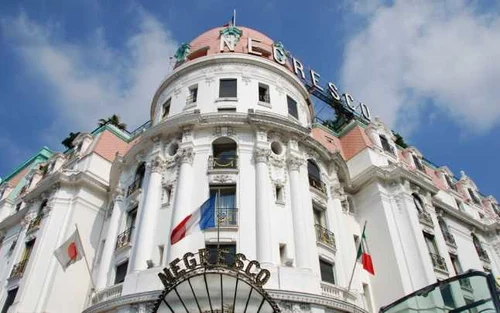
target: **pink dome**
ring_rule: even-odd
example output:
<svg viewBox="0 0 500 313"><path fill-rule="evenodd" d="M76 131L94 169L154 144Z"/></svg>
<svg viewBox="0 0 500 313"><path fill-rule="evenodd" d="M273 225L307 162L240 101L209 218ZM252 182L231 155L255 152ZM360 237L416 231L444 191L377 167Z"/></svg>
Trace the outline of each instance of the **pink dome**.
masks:
<svg viewBox="0 0 500 313"><path fill-rule="evenodd" d="M273 60L272 51L273 40L260 32L246 27L238 26L236 27L243 32L236 45L233 53L248 53L248 39L249 37L253 39L253 50L262 53L262 57ZM225 27L218 27L207 31L196 38L190 43L190 52L186 59L192 60L202 56L223 53L220 50L220 31ZM228 52L228 48L226 46L224 51ZM261 42L254 42L259 41Z"/></svg>

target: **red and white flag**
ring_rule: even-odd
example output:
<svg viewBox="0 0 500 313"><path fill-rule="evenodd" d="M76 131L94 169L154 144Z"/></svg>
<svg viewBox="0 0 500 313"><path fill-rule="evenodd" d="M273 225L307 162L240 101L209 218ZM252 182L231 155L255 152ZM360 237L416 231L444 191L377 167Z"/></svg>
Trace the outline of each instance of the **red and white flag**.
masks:
<svg viewBox="0 0 500 313"><path fill-rule="evenodd" d="M65 271L71 264L72 264L80 260L83 256L83 246L77 229L75 231L60 247L55 250L54 254L59 262Z"/></svg>

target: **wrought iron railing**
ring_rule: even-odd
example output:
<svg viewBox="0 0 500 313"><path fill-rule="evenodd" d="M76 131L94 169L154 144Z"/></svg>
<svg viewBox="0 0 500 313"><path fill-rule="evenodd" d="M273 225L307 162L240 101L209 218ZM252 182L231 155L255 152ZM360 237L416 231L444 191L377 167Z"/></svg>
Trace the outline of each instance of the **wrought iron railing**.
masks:
<svg viewBox="0 0 500 313"><path fill-rule="evenodd" d="M119 249L127 245L131 242L132 237L133 227L131 227L129 228L117 236L116 247L116 249Z"/></svg>
<svg viewBox="0 0 500 313"><path fill-rule="evenodd" d="M470 291L472 291L472 286L469 278L463 278L459 280L459 281L461 288Z"/></svg>
<svg viewBox="0 0 500 313"><path fill-rule="evenodd" d="M238 158L235 154L235 156L217 157L210 156L209 159L209 168L212 169L234 169L238 168Z"/></svg>
<svg viewBox="0 0 500 313"><path fill-rule="evenodd" d="M139 177L130 185L129 186L127 190L127 196L129 196L133 193L140 188L141 188L142 184L143 177Z"/></svg>
<svg viewBox="0 0 500 313"><path fill-rule="evenodd" d="M31 220L28 226L27 231L35 230L35 229L39 228L40 225L42 220L42 215L38 215L32 220Z"/></svg>
<svg viewBox="0 0 500 313"><path fill-rule="evenodd" d="M484 262L489 263L491 262L489 257L487 253L484 249L479 249L477 250L480 260Z"/></svg>
<svg viewBox="0 0 500 313"><path fill-rule="evenodd" d="M419 220L421 223L431 227L434 227L434 223L431 216L429 212L425 211L421 211L420 213L419 211Z"/></svg>
<svg viewBox="0 0 500 313"><path fill-rule="evenodd" d="M309 175L309 185L317 190L318 190L323 193L326 193L326 189L325 185L322 181L315 177L311 175Z"/></svg>
<svg viewBox="0 0 500 313"><path fill-rule="evenodd" d="M430 254L434 268L440 270L448 272L447 271L447 267L445 261L445 259L439 255L432 253L430 253Z"/></svg>
<svg viewBox="0 0 500 313"><path fill-rule="evenodd" d="M442 232L446 243L451 246L456 247L456 242L454 237L449 231L443 230Z"/></svg>
<svg viewBox="0 0 500 313"><path fill-rule="evenodd" d="M238 209L236 208L217 208L215 211L216 215L215 217L215 221L216 225L218 225L222 227L226 227L237 226L238 224Z"/></svg>
<svg viewBox="0 0 500 313"><path fill-rule="evenodd" d="M28 262L29 259L27 258L14 265L10 277L10 279L22 277L26 266Z"/></svg>
<svg viewBox="0 0 500 313"><path fill-rule="evenodd" d="M317 241L331 247L331 248L336 249L336 246L335 237L334 233L330 231L324 227L316 223L315 228Z"/></svg>
<svg viewBox="0 0 500 313"><path fill-rule="evenodd" d="M92 305L108 300L116 298L120 296L121 296L123 286L123 282L109 287L97 292L92 298L91 303L92 301Z"/></svg>

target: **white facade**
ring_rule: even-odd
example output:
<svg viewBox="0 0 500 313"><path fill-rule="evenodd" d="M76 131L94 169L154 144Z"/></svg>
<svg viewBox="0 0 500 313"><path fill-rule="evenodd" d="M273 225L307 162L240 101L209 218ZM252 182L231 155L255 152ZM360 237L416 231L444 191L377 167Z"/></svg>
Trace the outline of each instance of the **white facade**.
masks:
<svg viewBox="0 0 500 313"><path fill-rule="evenodd" d="M0 248L0 306L8 301L9 291L18 290L8 312L147 312L163 288L157 274L173 260L188 252L219 243L258 261L271 272L271 279L264 287L285 312L377 312L378 308L420 288L468 269L489 270L500 274L500 238L496 233L499 228L495 198L480 196L474 184L466 175L449 187L444 175L453 176L446 168L431 168L430 163L420 164L422 156L415 148L401 149L392 140L392 133L377 119L366 126L354 120L338 134L312 123L313 114L308 91L289 68L262 56L236 52L222 45L222 52L185 60L163 82L153 98L150 128L138 135L126 133L108 125L90 134L81 134L73 142L76 147L65 154L54 154L22 166L23 179L19 182L18 174L7 177L0 187L0 232L3 236ZM217 208L227 215L218 235L216 228L193 233L174 245L170 244L170 230L214 193L219 194ZM84 261L72 265L64 272L52 252L73 233L76 223L79 228L92 276L92 283ZM374 277L365 271L360 263L355 264L357 245L365 220L367 224L367 240L376 273ZM238 45L269 40L265 35L242 27L243 36ZM22 272L14 272L15 265L25 261ZM348 292L353 264L356 268L351 287ZM338 137L330 146L323 138ZM28 249L26 244L35 238L34 246ZM453 264L451 257L458 259L460 268ZM22 201L22 207L16 211L13 207ZM29 186L20 193L23 183ZM477 239L474 246L472 233Z"/></svg>

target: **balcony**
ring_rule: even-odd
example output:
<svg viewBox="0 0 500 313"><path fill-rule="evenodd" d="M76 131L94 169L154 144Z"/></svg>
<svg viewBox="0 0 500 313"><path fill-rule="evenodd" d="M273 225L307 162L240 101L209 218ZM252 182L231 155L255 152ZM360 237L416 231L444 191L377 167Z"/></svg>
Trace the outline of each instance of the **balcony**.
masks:
<svg viewBox="0 0 500 313"><path fill-rule="evenodd" d="M450 246L454 248L456 248L457 247L456 242L453 235L448 231L443 230L442 233L446 243Z"/></svg>
<svg viewBox="0 0 500 313"><path fill-rule="evenodd" d="M9 279L19 278L23 276L24 271L29 259L24 259L24 260L14 265L10 276Z"/></svg>
<svg viewBox="0 0 500 313"><path fill-rule="evenodd" d="M484 249L477 249L477 250L480 260L486 263L490 263L491 262L489 257L487 253Z"/></svg>
<svg viewBox="0 0 500 313"><path fill-rule="evenodd" d="M238 167L238 158L235 154L234 156L230 156L216 157L210 156L208 161L209 165L209 170L231 169L237 169Z"/></svg>
<svg viewBox="0 0 500 313"><path fill-rule="evenodd" d="M324 227L316 223L315 227L317 242L319 242L327 246L336 250L336 245L334 233L330 231Z"/></svg>
<svg viewBox="0 0 500 313"><path fill-rule="evenodd" d="M356 296L350 292L349 292L345 289L339 286L324 282L320 283L321 288L321 292L323 296L327 297L340 299L350 301L348 302L354 303L356 299Z"/></svg>
<svg viewBox="0 0 500 313"><path fill-rule="evenodd" d="M130 185L129 186L127 190L127 197L128 197L136 191L141 188L142 184L142 182L143 178L141 177L137 179Z"/></svg>
<svg viewBox="0 0 500 313"><path fill-rule="evenodd" d="M470 280L469 278L463 278L459 280L459 281L461 288L467 291L472 292L473 290L471 285Z"/></svg>
<svg viewBox="0 0 500 313"><path fill-rule="evenodd" d="M116 250L117 250L126 246L130 244L132 237L133 226L129 228L117 236L116 246Z"/></svg>
<svg viewBox="0 0 500 313"><path fill-rule="evenodd" d="M430 253L430 254L434 268L435 269L441 271L448 272L446 264L444 258L436 254L432 253Z"/></svg>
<svg viewBox="0 0 500 313"><path fill-rule="evenodd" d="M32 220L30 222L27 229L27 232L33 231L39 228L42 220L42 215L38 215Z"/></svg>
<svg viewBox="0 0 500 313"><path fill-rule="evenodd" d="M420 213L419 211L419 220L421 224L428 226L432 228L434 227L434 223L430 214L431 213L429 213L425 211L421 211Z"/></svg>
<svg viewBox="0 0 500 313"><path fill-rule="evenodd" d="M123 284L124 283L120 283L109 287L97 292L92 298L91 302L93 306L94 305L104 301L120 297L122 292Z"/></svg>
<svg viewBox="0 0 500 313"><path fill-rule="evenodd" d="M309 184L310 186L324 194L326 194L326 189L325 185L322 181L315 177L311 175L309 175Z"/></svg>
<svg viewBox="0 0 500 313"><path fill-rule="evenodd" d="M216 211L216 215L215 224L221 227L234 227L238 226L238 209L236 208L217 208Z"/></svg>

